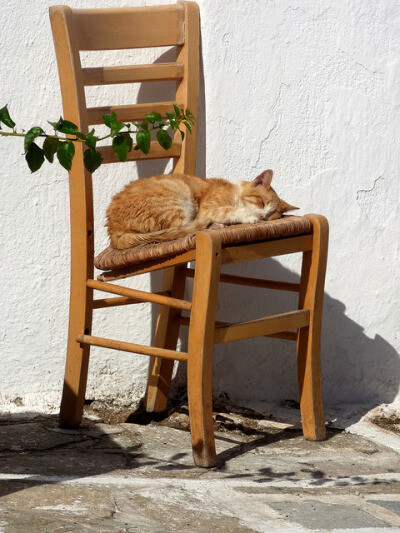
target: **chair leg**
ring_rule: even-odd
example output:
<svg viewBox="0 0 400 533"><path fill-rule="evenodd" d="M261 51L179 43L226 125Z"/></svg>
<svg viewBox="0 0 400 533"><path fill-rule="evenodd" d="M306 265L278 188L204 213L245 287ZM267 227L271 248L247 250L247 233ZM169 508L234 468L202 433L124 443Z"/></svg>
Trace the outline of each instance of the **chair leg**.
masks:
<svg viewBox="0 0 400 533"><path fill-rule="evenodd" d="M298 361L298 376L303 433L306 439L316 441L326 439L326 434L322 399L320 353L322 308L328 245L328 221L320 215L305 215L313 222L313 247L311 251L303 253L303 258L299 298L299 309L305 308L310 310L310 326L298 329L297 351Z"/></svg>
<svg viewBox="0 0 400 533"><path fill-rule="evenodd" d="M174 362L160 357L150 357L149 370L145 401L147 412L161 412L166 410L169 394ZM179 334L179 324L175 323L175 318L180 314L180 310L166 307L167 306L160 306L155 335L154 346L174 350L176 346ZM164 270L163 287L163 291L170 291L172 297L180 299L184 297L186 277L182 270L187 266L185 264L174 267Z"/></svg>
<svg viewBox="0 0 400 533"><path fill-rule="evenodd" d="M196 261L189 335L188 358L188 394L193 454L195 465L203 467L210 467L216 465L216 456L212 412L212 358L216 309L217 305L221 259L221 246L219 237L210 233L199 232L196 236Z"/></svg>
<svg viewBox="0 0 400 533"><path fill-rule="evenodd" d="M86 287L86 282L82 291L76 292L72 283L71 290L69 328L66 365L65 370L65 376L59 418L59 425L62 427L73 427L79 425L82 418L85 397L88 369L90 345L80 345L75 339L84 332L90 333L92 322L92 312L93 290Z"/></svg>

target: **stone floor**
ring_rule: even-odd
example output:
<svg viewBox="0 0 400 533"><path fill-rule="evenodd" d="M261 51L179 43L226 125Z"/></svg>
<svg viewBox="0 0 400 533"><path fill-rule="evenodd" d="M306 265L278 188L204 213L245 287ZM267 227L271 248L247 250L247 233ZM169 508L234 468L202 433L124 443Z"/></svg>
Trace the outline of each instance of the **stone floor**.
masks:
<svg viewBox="0 0 400 533"><path fill-rule="evenodd" d="M152 421L142 413L112 415L89 408L80 429L67 430L58 428L56 416L28 413L0 416L0 533L108 532L112 533L133 532L202 532L310 532L322 531L371 532L400 531L400 437L376 426L365 436L329 427L327 441L316 443L305 441L297 424L283 423L250 411L220 409L215 418L218 466L211 469L196 468L192 462L187 412L184 406L163 420Z"/></svg>

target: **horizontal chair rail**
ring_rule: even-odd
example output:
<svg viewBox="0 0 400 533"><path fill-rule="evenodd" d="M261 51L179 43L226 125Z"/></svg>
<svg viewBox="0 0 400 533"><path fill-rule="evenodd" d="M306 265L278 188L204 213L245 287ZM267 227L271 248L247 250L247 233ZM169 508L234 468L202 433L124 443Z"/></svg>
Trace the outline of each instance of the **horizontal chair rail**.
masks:
<svg viewBox="0 0 400 533"><path fill-rule="evenodd" d="M297 332L287 331L283 331L285 332L274 333L263 335L261 336L277 338L286 340L297 341ZM186 326L190 326L190 317L177 316L174 320L177 324ZM230 326L234 324L222 321L216 321L214 326Z"/></svg>
<svg viewBox="0 0 400 533"><path fill-rule="evenodd" d="M186 310L190 311L192 305L189 301L177 299L155 293L151 293L134 289L127 288L114 285L100 281L89 279L87 282L87 286L93 289L105 292L107 292L139 300L143 302L149 302L167 306L182 310Z"/></svg>
<svg viewBox="0 0 400 533"><path fill-rule="evenodd" d="M130 66L115 66L91 68L83 68L82 71L84 85L89 86L128 83L133 83L153 81L162 81L179 80L183 78L184 72L184 65L181 63L172 63L159 63Z"/></svg>
<svg viewBox="0 0 400 533"><path fill-rule="evenodd" d="M166 150L156 141L151 141L150 150L148 154L143 153L141 150L131 150L127 155L127 161L132 161L148 159L162 159L175 157L179 157L181 153L182 145L181 141L173 141L170 149ZM119 162L111 146L104 146L97 148L103 159L102 163L106 164Z"/></svg>
<svg viewBox="0 0 400 533"><path fill-rule="evenodd" d="M153 112L153 111L159 113L163 118L167 117L166 112L174 112L174 104L181 108L184 108L184 102L179 102L171 101L169 102L159 102L142 104L120 105L87 108L88 124L93 125L98 125L103 123L103 115L115 112L119 121L127 122L132 121L139 121L144 119L145 114Z"/></svg>
<svg viewBox="0 0 400 533"><path fill-rule="evenodd" d="M312 235L302 235L304 236L288 237L283 239L254 243L249 243L236 246L225 247L222 251L221 264L228 264L248 261L281 255L312 250Z"/></svg>
<svg viewBox="0 0 400 533"><path fill-rule="evenodd" d="M240 285L254 287L270 289L287 291L292 292L299 292L300 285L299 283L270 280L259 278L254 278L236 275L226 274L221 273L220 276L220 282ZM185 271L186 276L190 277L194 277L195 270L188 267Z"/></svg>
<svg viewBox="0 0 400 533"><path fill-rule="evenodd" d="M195 260L195 250L191 250L187 252L180 253L174 256L142 263L135 265L124 267L114 271L105 271L98 275L97 279L101 281L113 281L126 278L130 276L143 274L144 273L155 271L173 266L189 262Z"/></svg>
<svg viewBox="0 0 400 533"><path fill-rule="evenodd" d="M123 296L119 296L119 297L100 299L93 300L93 309L107 308L126 305L130 305L142 303L144 302L141 300L135 299ZM169 296L171 292L167 291L161 291L153 294Z"/></svg>
<svg viewBox="0 0 400 533"><path fill-rule="evenodd" d="M144 355L152 356L181 361L187 361L189 355L185 352L180 352L149 346L140 345L132 343L115 340L87 335L79 335L76 340L80 343L122 351Z"/></svg>
<svg viewBox="0 0 400 533"><path fill-rule="evenodd" d="M217 326L215 330L214 339L215 344L269 335L303 327L309 326L310 314L308 309L303 309L250 321L242 322L226 326Z"/></svg>

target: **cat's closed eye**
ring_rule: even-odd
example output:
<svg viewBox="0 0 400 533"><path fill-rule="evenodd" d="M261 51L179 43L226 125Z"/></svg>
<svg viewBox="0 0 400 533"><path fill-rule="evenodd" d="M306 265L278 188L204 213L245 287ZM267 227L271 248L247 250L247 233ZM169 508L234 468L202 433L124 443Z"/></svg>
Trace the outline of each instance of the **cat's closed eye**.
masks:
<svg viewBox="0 0 400 533"><path fill-rule="evenodd" d="M244 201L255 205L258 208L263 209L265 205L261 197L260 197L256 195L247 195L243 197L243 199Z"/></svg>

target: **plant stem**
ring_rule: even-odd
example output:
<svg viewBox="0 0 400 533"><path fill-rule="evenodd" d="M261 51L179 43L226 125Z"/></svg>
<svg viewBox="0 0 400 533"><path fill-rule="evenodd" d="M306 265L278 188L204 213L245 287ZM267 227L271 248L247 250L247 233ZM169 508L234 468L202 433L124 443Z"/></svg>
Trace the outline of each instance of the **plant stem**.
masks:
<svg viewBox="0 0 400 533"><path fill-rule="evenodd" d="M0 135L7 136L12 136L25 137L25 134L21 133L13 132L6 132L2 130L0 130Z"/></svg>

